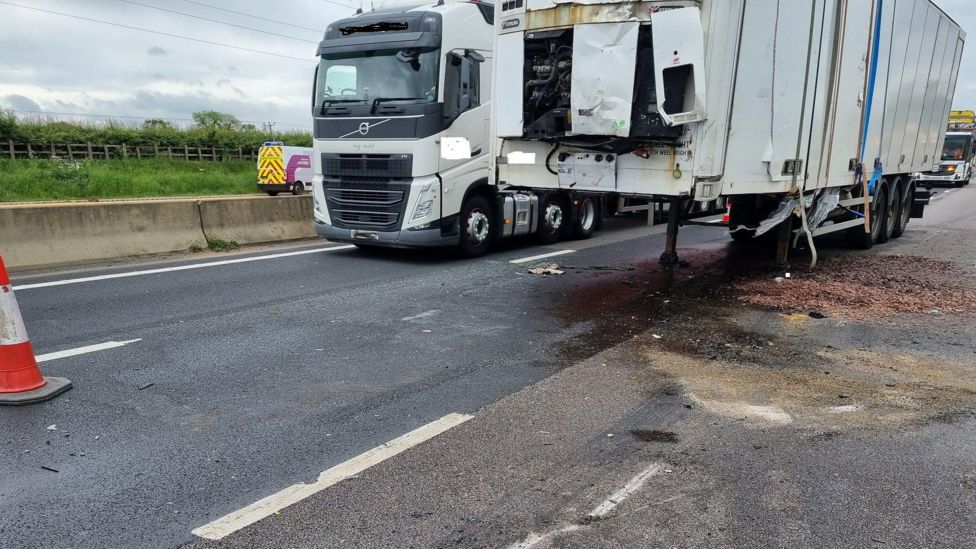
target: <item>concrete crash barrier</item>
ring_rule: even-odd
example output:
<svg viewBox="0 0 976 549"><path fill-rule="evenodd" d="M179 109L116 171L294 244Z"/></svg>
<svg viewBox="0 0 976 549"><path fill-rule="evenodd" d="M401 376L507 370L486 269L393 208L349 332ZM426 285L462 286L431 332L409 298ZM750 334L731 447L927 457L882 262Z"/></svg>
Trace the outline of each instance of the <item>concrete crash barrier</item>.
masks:
<svg viewBox="0 0 976 549"><path fill-rule="evenodd" d="M251 244L311 238L316 236L313 224L312 199L311 195L299 196L217 199L210 199L199 201L202 228L207 238L234 241L240 244Z"/></svg>
<svg viewBox="0 0 976 549"><path fill-rule="evenodd" d="M0 207L0 248L9 267L16 269L50 267L185 250L194 245L207 246L200 224L197 200L183 200L151 200L85 203L7 205Z"/></svg>

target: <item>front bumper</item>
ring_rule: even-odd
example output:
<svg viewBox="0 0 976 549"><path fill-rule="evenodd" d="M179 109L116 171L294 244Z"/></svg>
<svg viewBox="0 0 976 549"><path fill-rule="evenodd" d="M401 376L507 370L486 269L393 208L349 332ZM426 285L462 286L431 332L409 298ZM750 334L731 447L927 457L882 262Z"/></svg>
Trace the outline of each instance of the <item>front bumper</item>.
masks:
<svg viewBox="0 0 976 549"><path fill-rule="evenodd" d="M415 249L420 248L437 248L452 247L458 244L458 235L443 236L440 226L422 230L404 230L384 232L338 228L330 224L316 220L315 227L317 234L334 242L353 243L379 247Z"/></svg>

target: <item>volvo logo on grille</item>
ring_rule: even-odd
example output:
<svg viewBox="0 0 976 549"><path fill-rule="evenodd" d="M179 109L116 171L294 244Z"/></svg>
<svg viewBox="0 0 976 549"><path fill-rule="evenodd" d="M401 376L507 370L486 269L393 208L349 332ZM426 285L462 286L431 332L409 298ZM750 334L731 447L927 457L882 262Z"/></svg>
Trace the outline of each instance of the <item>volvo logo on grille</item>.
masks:
<svg viewBox="0 0 976 549"><path fill-rule="evenodd" d="M359 134L358 135L364 136L368 134L370 130L378 126L391 121L393 119L386 119L377 122L371 123L367 121L364 121L359 124L358 129L341 136L339 138L345 138Z"/></svg>

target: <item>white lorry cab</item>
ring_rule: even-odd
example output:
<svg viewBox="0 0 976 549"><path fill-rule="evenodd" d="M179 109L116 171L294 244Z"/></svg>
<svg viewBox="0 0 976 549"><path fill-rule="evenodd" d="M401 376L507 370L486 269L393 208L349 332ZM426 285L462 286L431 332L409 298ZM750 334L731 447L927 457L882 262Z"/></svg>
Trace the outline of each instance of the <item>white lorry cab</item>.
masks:
<svg viewBox="0 0 976 549"><path fill-rule="evenodd" d="M976 160L976 111L952 111L950 115L949 130L946 136L941 157L935 170L930 172L923 172L918 175L918 184L931 185L948 185L961 186L968 185L974 175L974 160Z"/></svg>
<svg viewBox="0 0 976 549"><path fill-rule="evenodd" d="M735 239L747 239L776 228L779 239L778 263L785 266L788 244L803 235L813 248L813 236L845 230L853 245L864 248L900 235L912 217L920 217L929 195L917 187L913 174L930 169L941 154L966 35L932 0L575 0L516 0L505 2L497 14L492 127L492 181L497 187L538 197L543 231L554 230L556 218L585 220L609 192L667 203L670 217L664 261L676 262L677 231L691 204L725 198L731 205L729 229Z"/></svg>
<svg viewBox="0 0 976 549"><path fill-rule="evenodd" d="M312 149L302 147L286 146L281 142L266 142L259 150L257 166L257 184L259 191L264 192L271 196L275 196L282 192L289 192L295 195L299 195L311 188L314 174L311 161Z"/></svg>
<svg viewBox="0 0 976 549"><path fill-rule="evenodd" d="M488 186L489 109L494 7L488 3L468 1L430 1L422 3L387 5L330 24L319 47L312 108L314 120L314 219L317 232L331 240L369 246L408 247L458 246L463 240L459 236L468 227L477 232L488 229L480 217L494 208L479 190ZM470 146L454 159L443 158L440 150L461 135Z"/></svg>

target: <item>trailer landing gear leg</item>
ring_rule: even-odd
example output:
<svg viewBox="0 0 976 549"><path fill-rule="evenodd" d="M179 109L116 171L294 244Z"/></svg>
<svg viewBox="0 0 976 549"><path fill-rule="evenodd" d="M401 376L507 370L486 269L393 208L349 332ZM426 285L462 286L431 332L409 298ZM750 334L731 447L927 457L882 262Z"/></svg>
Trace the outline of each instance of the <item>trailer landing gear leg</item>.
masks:
<svg viewBox="0 0 976 549"><path fill-rule="evenodd" d="M676 251L682 201L680 198L675 198L669 202L668 221L665 249L660 258L660 262L667 267L674 267L680 262Z"/></svg>
<svg viewBox="0 0 976 549"><path fill-rule="evenodd" d="M792 215L785 220L778 226L777 239L777 244L776 257L774 265L774 269L780 272L787 273L790 269L788 258L793 222Z"/></svg>

